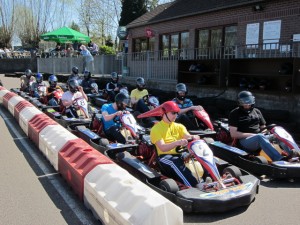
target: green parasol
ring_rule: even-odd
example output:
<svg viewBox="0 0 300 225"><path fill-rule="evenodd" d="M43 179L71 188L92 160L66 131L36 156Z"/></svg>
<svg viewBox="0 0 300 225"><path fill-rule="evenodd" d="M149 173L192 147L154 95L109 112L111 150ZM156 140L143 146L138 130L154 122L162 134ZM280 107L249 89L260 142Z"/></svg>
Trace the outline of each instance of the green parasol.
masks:
<svg viewBox="0 0 300 225"><path fill-rule="evenodd" d="M77 31L67 27L63 27L53 31L43 34L40 36L42 40L47 41L52 41L60 43L73 42L77 41L80 42L84 42L86 43L90 41L90 39L88 36Z"/></svg>

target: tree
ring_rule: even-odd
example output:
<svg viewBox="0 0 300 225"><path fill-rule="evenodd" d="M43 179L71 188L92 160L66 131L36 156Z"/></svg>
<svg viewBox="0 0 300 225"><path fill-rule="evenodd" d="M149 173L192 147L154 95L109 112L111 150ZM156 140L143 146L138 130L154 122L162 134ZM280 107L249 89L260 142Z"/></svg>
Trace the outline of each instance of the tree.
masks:
<svg viewBox="0 0 300 225"><path fill-rule="evenodd" d="M3 46L7 47L11 47L11 43L13 35L14 30L15 18L15 13L14 15L15 7L15 0L3 0L1 1L0 10L0 46L3 47Z"/></svg>
<svg viewBox="0 0 300 225"><path fill-rule="evenodd" d="M137 18L141 16L147 12L147 8L146 1L144 0L123 0L122 2L122 6L121 17L119 23L120 26L125 26Z"/></svg>
<svg viewBox="0 0 300 225"><path fill-rule="evenodd" d="M71 22L70 28L79 32L80 32L80 28L78 24L73 21L72 20L72 24Z"/></svg>

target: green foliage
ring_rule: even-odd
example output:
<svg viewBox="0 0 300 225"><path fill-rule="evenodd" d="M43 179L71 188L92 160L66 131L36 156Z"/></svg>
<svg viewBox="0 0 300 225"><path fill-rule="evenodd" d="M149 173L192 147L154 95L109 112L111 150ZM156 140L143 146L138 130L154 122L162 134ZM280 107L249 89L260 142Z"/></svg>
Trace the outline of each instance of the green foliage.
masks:
<svg viewBox="0 0 300 225"><path fill-rule="evenodd" d="M99 49L100 54L111 55L115 55L115 51L114 48L109 46L103 45L104 46L100 46Z"/></svg>

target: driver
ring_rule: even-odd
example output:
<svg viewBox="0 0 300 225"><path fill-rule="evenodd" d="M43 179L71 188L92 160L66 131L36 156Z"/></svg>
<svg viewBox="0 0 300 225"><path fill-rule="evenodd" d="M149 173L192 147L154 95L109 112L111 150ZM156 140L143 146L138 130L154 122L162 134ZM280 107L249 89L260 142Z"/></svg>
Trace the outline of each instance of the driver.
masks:
<svg viewBox="0 0 300 225"><path fill-rule="evenodd" d="M188 98L186 98L188 92L185 84L183 83L178 83L176 86L176 97L172 101L176 103L180 109L176 122L181 123L186 126L187 130L195 130L199 129L196 124L192 121L196 119L195 118L194 114L191 112L194 110L200 110L204 109L200 105L194 106L192 101Z"/></svg>
<svg viewBox="0 0 300 225"><path fill-rule="evenodd" d="M64 107L65 106L66 107L66 111L65 112L68 118L79 118L76 107L74 106L75 100L79 99L80 98L84 98L85 101L89 100L88 99L81 86L80 87L77 79L72 79L67 82L68 88L69 90L63 93L61 100ZM84 116L88 117L88 115L86 115Z"/></svg>
<svg viewBox="0 0 300 225"><path fill-rule="evenodd" d="M71 74L68 79L68 81L72 79L79 79L80 78L79 75L79 71L78 67L74 66L72 68Z"/></svg>
<svg viewBox="0 0 300 225"><path fill-rule="evenodd" d="M197 140L201 138L196 135L190 135L184 126L184 125L174 122L180 110L177 104L172 101L167 101L161 105L161 112L162 120L154 125L150 133L151 142L155 144L157 150L158 158L161 166L166 172L170 177L174 177L183 183L187 186L197 187L201 188L201 186L191 172L185 165L184 162L186 158L184 156L176 152L176 147L181 146L187 146L188 142L187 138ZM159 109L157 108L150 111L149 112Z"/></svg>
<svg viewBox="0 0 300 225"><path fill-rule="evenodd" d="M120 131L121 123L118 123L119 117L124 113L130 113L126 111L124 111L129 104L130 104L130 100L129 96L123 93L120 93L115 96L115 101L114 103L104 104L101 109L102 113L103 129L105 134L109 140L124 144L126 143L126 139L122 134Z"/></svg>
<svg viewBox="0 0 300 225"><path fill-rule="evenodd" d="M110 82L106 84L106 90L108 94L110 100L112 100L116 97L114 96L119 93L121 88L122 88L122 86L119 82L119 74L118 76L117 72L112 72L111 75L111 80Z"/></svg>
<svg viewBox="0 0 300 225"><path fill-rule="evenodd" d="M88 94L98 93L98 86L95 81L95 80L91 78L91 74L90 71L85 70L84 73L84 78L81 83L81 87L82 86L85 93Z"/></svg>
<svg viewBox="0 0 300 225"><path fill-rule="evenodd" d="M33 75L32 71L30 69L26 69L25 72L25 74L20 77L21 85L20 90L25 92L29 92L30 86L32 83L36 81L35 77Z"/></svg>
<svg viewBox="0 0 300 225"><path fill-rule="evenodd" d="M237 99L239 106L231 111L229 115L229 128L231 137L237 139L239 143L245 151L251 152L263 149L266 154L274 161L283 159L283 157L273 146L269 141L270 135L265 135L259 132L266 128L266 122L260 110L254 107L255 102L255 98L250 91L241 91L238 95ZM300 156L299 152L293 150L289 150L287 159Z"/></svg>
<svg viewBox="0 0 300 225"><path fill-rule="evenodd" d="M58 80L56 76L53 74L49 76L48 81L50 86L47 89L47 91L48 105L52 106L56 106L59 105L59 101L60 101L59 97L62 98L59 95L55 96L56 91L60 92L61 95L63 92L63 91L61 87L57 85Z"/></svg>
<svg viewBox="0 0 300 225"><path fill-rule="evenodd" d="M47 88L47 84L44 80L43 82L43 75L41 73L37 73L36 76L36 82L33 82L31 86L30 87L30 91L32 96L37 98L41 98L45 96L46 96Z"/></svg>
<svg viewBox="0 0 300 225"><path fill-rule="evenodd" d="M137 111L141 113L143 113L149 111L149 109L143 98L144 96L148 96L149 94L147 89L145 89L145 82L144 78L140 77L139 76L136 80L136 89L133 89L130 94L132 107L133 108Z"/></svg>

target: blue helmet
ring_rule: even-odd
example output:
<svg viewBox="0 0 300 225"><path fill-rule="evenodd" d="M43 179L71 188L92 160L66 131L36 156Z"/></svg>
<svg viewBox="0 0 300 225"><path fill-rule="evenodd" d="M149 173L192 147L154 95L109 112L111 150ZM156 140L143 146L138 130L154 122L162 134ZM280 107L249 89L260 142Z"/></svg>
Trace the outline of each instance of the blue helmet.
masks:
<svg viewBox="0 0 300 225"><path fill-rule="evenodd" d="M43 75L41 73L37 73L36 76L36 80L39 84L40 83L43 81Z"/></svg>
<svg viewBox="0 0 300 225"><path fill-rule="evenodd" d="M53 74L50 76L49 75L48 81L51 87L55 87L56 86L58 81L57 77Z"/></svg>

